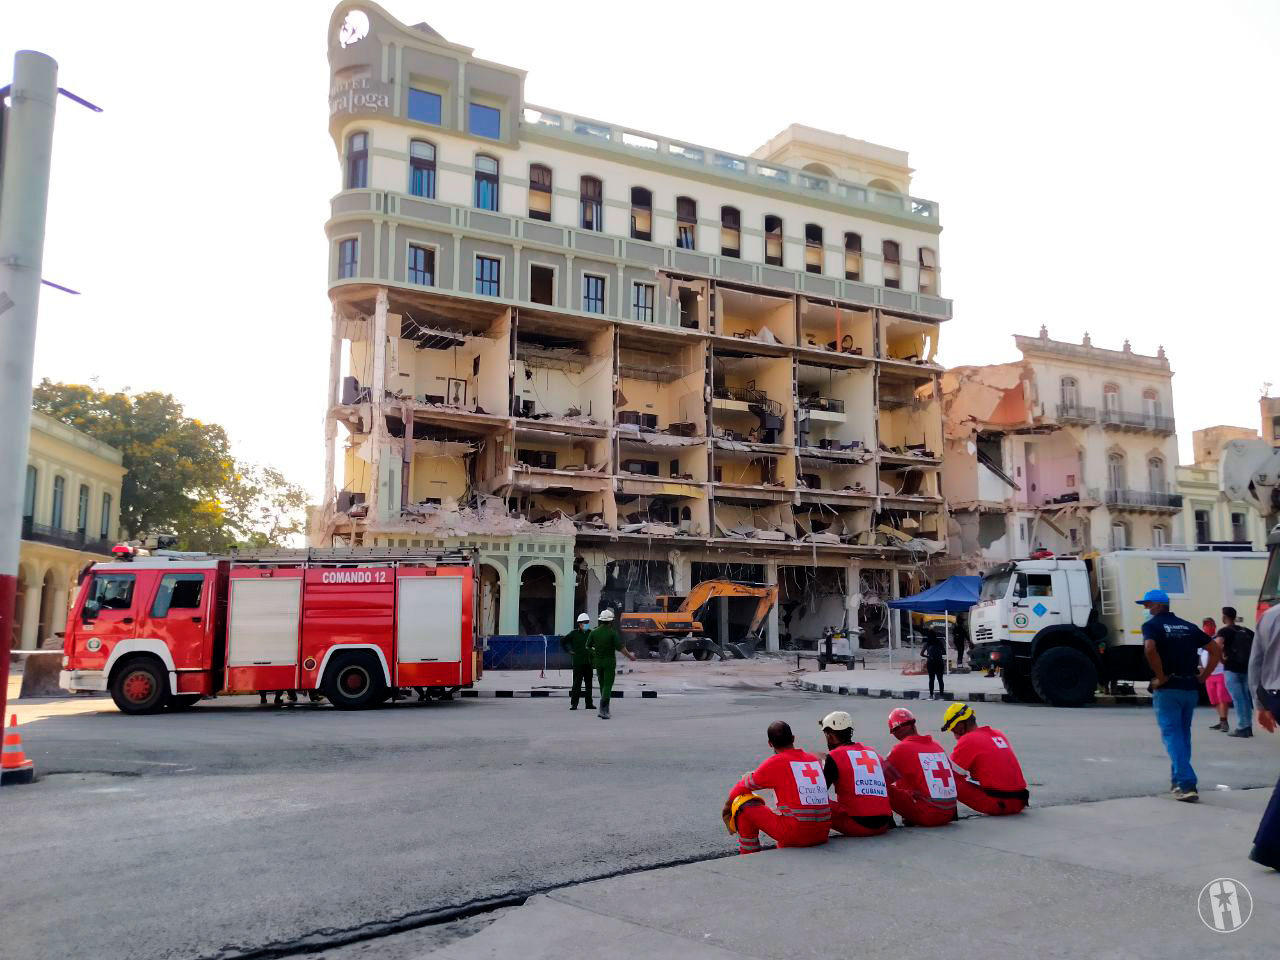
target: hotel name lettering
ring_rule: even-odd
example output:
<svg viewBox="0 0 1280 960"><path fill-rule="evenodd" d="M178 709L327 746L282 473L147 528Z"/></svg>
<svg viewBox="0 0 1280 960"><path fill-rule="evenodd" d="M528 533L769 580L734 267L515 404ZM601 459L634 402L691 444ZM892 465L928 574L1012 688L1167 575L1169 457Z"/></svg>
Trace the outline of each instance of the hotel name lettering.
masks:
<svg viewBox="0 0 1280 960"><path fill-rule="evenodd" d="M330 91L329 104L331 116L341 113L373 113L391 110L390 95L385 84L371 82L370 77L366 75L349 79L335 81Z"/></svg>

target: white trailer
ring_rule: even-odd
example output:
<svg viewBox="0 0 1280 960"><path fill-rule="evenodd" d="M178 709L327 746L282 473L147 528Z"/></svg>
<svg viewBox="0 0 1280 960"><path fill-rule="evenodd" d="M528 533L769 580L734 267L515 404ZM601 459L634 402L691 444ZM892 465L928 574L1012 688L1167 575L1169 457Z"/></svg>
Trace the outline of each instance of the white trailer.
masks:
<svg viewBox="0 0 1280 960"><path fill-rule="evenodd" d="M1136 601L1148 590L1157 587L1170 594L1172 612L1197 624L1205 617L1219 618L1222 606L1233 606L1247 617L1261 586L1267 563L1266 553L1247 551L1128 550L1082 557L1053 557L1000 564L983 577L979 604L971 611L971 629L977 655L987 654L1001 669L1006 690L1019 700L1042 700L1056 706L1076 706L1091 700L1099 683L1118 680L1143 681L1152 676L1145 659L1141 627L1147 613Z"/></svg>

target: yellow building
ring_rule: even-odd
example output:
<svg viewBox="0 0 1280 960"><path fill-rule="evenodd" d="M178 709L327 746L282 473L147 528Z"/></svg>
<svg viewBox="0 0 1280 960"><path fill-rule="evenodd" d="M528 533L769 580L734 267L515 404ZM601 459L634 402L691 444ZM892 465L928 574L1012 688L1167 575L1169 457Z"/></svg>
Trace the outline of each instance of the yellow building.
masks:
<svg viewBox="0 0 1280 960"><path fill-rule="evenodd" d="M15 649L35 649L64 629L66 612L74 596L78 573L86 564L109 557L117 535L122 479L125 473L120 451L46 415L33 410L23 506L18 593L13 640Z"/></svg>

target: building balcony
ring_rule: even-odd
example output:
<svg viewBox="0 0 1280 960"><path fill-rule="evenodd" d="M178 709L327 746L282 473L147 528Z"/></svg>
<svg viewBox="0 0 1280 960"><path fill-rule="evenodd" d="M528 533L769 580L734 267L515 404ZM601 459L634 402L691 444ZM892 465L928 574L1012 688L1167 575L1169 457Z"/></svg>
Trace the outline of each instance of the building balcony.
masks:
<svg viewBox="0 0 1280 960"><path fill-rule="evenodd" d="M1081 424L1086 425L1096 423L1098 419L1097 414L1097 408L1081 406L1074 404L1057 404L1057 420L1061 423Z"/></svg>
<svg viewBox="0 0 1280 960"><path fill-rule="evenodd" d="M35 523L31 517L23 518L21 530L21 539L35 543L42 543L78 551L111 556L114 540L88 538L85 533L70 531L47 525Z"/></svg>
<svg viewBox="0 0 1280 960"><path fill-rule="evenodd" d="M799 408L808 413L808 419L817 421L844 422L846 418L844 401L839 399L817 396L812 396L799 399Z"/></svg>
<svg viewBox="0 0 1280 960"><path fill-rule="evenodd" d="M1107 488L1102 494L1101 500L1106 506L1122 510L1130 510L1175 513L1181 511L1183 504L1183 497L1179 494L1111 488ZM1089 490L1090 499L1098 500L1097 491Z"/></svg>
<svg viewBox="0 0 1280 960"><path fill-rule="evenodd" d="M633 267L650 274L656 269L703 276L725 281L838 300L852 308L879 308L919 317L932 324L952 317L952 301L938 296L852 281L839 277L747 261L709 251L690 250L548 222L502 212L484 211L437 200L378 190L348 190L331 197L331 217L327 227L333 235L361 228L363 245L379 245L376 258L372 250L361 250L354 275L338 277L336 256L331 265L330 286L393 283L415 288L406 276L403 258L396 256L389 239L379 235L373 226L389 217L411 228L475 240L518 245L535 258L540 251ZM442 247L433 285L419 289L474 296L471 267ZM611 292L600 317L680 330L679 308L659 300L652 320L637 320L630 314L630 299ZM539 307L544 311L582 314L575 303L545 305L524 299L528 292L504 280L501 295L484 299ZM522 262L514 276L524 276L528 266Z"/></svg>
<svg viewBox="0 0 1280 960"><path fill-rule="evenodd" d="M1164 436L1172 435L1175 431L1175 422L1173 417L1167 417L1148 413L1104 408L1099 414L1098 420L1105 429L1115 429L1136 432L1149 432Z"/></svg>
<svg viewBox="0 0 1280 960"><path fill-rule="evenodd" d="M720 385L713 388L713 400L723 403L712 405L719 409L738 410L750 412L752 407L762 408L765 412L779 418L784 410L780 403L771 399L763 392L755 388ZM723 404L737 404L734 406L728 406Z"/></svg>

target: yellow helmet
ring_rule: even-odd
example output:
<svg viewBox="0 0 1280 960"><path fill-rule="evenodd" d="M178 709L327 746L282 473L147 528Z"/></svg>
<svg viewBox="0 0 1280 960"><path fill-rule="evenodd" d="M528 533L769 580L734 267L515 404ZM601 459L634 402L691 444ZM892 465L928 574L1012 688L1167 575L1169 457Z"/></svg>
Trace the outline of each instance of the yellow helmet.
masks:
<svg viewBox="0 0 1280 960"><path fill-rule="evenodd" d="M955 702L945 711L941 727L941 731L950 731L958 723L974 718L974 711L968 704L961 702Z"/></svg>
<svg viewBox="0 0 1280 960"><path fill-rule="evenodd" d="M749 793L736 796L731 803L729 815L726 821L726 825L730 833L736 833L736 817L741 807L753 802L763 802L763 798L754 793Z"/></svg>

